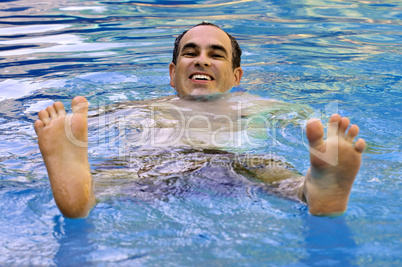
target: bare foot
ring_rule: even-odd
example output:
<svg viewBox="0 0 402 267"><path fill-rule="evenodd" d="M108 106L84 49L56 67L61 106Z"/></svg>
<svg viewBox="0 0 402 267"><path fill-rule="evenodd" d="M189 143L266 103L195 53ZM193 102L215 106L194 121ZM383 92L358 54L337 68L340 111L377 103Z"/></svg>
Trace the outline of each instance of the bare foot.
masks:
<svg viewBox="0 0 402 267"><path fill-rule="evenodd" d="M39 120L36 121L34 125L38 138L38 142L48 173L54 198L58 207L64 216L72 218L86 217L94 204L95 200L92 188L92 180L87 152L87 121L88 101L83 97L75 97L72 102L73 115L67 116L64 106L61 102L57 102L38 113Z"/></svg>
<svg viewBox="0 0 402 267"><path fill-rule="evenodd" d="M303 192L309 208L309 212L314 215L338 215L343 213L347 210L347 205L352 186L361 164L362 153L365 148L365 141L362 139L357 140L353 146L353 140L357 136L359 129L357 125L352 125L346 133L349 123L349 119L336 114L330 117L326 141L323 140L324 132L322 123L318 119L313 119L308 122L306 132L310 147L310 156L311 166L306 175Z"/></svg>

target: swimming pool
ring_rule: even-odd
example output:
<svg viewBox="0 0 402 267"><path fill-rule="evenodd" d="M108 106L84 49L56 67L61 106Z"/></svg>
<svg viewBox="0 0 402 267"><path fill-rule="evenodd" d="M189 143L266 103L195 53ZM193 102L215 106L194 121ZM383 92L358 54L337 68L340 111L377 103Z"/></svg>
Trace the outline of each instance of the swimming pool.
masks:
<svg viewBox="0 0 402 267"><path fill-rule="evenodd" d="M401 4L396 1L251 1L120 1L98 2L93 1L33 2L25 1L3 1L0 6L0 58L1 62L0 83L0 265L109 265L186 266L190 265L277 266L401 266L401 128ZM241 87L253 94L283 100L296 106L307 105L313 108L313 114L324 118L335 109L361 127L360 135L367 141L368 147L363 157L363 165L353 188L347 214L336 218L311 217L304 205L270 195L256 188L212 179L206 172L194 177L183 176L173 177L166 183L142 184L146 196L119 194L102 200L85 220L63 219L53 200L45 168L38 150L33 125L37 112L57 99L69 107L71 98L77 95L86 95L93 107L171 95L167 66L170 61L174 35L203 20L219 24L238 39L243 51L242 63L245 73ZM276 143L261 144L250 153L273 153L283 157L303 174L309 166L299 125L281 125L276 132ZM103 162L114 160L115 148L111 142L91 147L90 159L94 173ZM292 119L293 112L282 114Z"/></svg>

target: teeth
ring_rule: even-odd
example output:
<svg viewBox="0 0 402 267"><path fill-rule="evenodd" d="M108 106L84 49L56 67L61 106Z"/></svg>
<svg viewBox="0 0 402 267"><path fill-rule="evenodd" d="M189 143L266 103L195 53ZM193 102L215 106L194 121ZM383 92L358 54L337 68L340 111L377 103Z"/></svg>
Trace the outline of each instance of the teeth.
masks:
<svg viewBox="0 0 402 267"><path fill-rule="evenodd" d="M196 74L192 76L191 79L200 80L208 80L208 81L212 80L210 76L208 75L198 74Z"/></svg>

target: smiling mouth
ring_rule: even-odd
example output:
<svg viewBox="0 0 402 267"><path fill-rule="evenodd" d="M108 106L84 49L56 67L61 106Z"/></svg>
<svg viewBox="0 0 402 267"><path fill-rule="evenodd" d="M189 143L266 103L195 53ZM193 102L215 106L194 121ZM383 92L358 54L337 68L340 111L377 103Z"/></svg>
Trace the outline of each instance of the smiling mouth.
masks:
<svg viewBox="0 0 402 267"><path fill-rule="evenodd" d="M190 79L194 80L203 81L211 81L214 79L210 76L205 74L195 74L191 76L190 75Z"/></svg>

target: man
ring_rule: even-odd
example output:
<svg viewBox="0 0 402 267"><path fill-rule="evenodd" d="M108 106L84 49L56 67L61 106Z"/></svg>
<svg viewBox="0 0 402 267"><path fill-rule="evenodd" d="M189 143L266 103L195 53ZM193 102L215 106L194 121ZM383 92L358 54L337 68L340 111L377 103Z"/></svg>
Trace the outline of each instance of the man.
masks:
<svg viewBox="0 0 402 267"><path fill-rule="evenodd" d="M86 144L88 131L87 120L88 103L85 98L79 96L72 100L73 115L67 116L62 102L57 102L38 113L39 120L35 122L35 129L38 136L38 142L48 173L54 197L59 209L66 217L77 218L86 216L94 205L95 201ZM191 105L191 112L196 113L198 109L207 106L214 112L214 108L222 113L234 111L227 105L209 105L207 100L197 106L192 104L191 98L201 95L208 95L216 93L225 93L235 86L239 85L243 72L240 66L240 57L241 51L233 37L214 25L206 23L202 23L185 32L176 39L173 61L169 66L170 83L180 97L169 102L179 107ZM358 139L353 146L353 140L358 134L358 126L352 125L346 133L349 123L348 119L335 114L330 118L327 139L323 139L324 133L323 126L319 120L313 119L308 122L306 132L310 147L310 168L303 180L302 185L294 189L295 194L308 205L310 214L321 215L336 215L341 214L346 210L351 188L361 164L361 155L365 147L364 139ZM75 142L70 141L73 135Z"/></svg>

